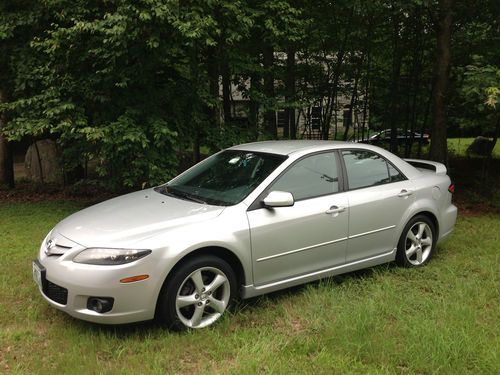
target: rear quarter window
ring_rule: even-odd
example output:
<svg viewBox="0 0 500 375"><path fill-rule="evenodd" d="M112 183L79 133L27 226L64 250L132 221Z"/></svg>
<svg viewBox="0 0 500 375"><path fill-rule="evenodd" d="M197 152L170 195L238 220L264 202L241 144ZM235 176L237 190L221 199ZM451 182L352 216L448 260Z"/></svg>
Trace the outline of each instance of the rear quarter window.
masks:
<svg viewBox="0 0 500 375"><path fill-rule="evenodd" d="M391 164L387 162L385 158L373 152L365 150L342 150L342 155L346 169L348 181L349 190L379 185L394 182L406 180L406 177Z"/></svg>

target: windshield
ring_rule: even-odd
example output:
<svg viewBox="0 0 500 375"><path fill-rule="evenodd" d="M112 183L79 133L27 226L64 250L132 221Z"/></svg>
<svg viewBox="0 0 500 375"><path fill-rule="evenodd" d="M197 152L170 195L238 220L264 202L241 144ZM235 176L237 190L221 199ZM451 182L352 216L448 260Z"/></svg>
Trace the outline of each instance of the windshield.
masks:
<svg viewBox="0 0 500 375"><path fill-rule="evenodd" d="M259 153L246 151L226 150L211 157L172 181L155 189L157 192L179 198L207 204L227 206L237 204L249 194L274 170L285 160L286 156L264 153Z"/></svg>

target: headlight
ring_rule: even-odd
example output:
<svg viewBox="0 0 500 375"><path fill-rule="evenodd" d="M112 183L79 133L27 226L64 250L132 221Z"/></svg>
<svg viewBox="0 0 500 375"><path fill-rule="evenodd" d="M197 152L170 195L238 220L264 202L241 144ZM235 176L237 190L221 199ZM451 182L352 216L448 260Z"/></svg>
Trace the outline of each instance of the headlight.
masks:
<svg viewBox="0 0 500 375"><path fill-rule="evenodd" d="M117 265L129 263L137 260L151 253L151 250L116 249L102 248L89 248L79 253L73 260L73 262L80 263L98 265Z"/></svg>

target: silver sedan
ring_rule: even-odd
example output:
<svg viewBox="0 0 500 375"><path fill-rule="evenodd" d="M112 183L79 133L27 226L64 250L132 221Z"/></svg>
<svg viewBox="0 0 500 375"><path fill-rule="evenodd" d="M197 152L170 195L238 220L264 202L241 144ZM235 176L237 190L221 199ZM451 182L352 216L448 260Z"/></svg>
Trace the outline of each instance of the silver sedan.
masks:
<svg viewBox="0 0 500 375"><path fill-rule="evenodd" d="M118 197L77 212L59 223L42 242L38 257L33 263L33 275L45 301L77 318L99 323L120 324L157 318L173 330L207 327L218 320L237 298L248 298L326 277L394 261L404 267L421 267L429 261L437 244L452 232L458 211L451 201L453 187L443 164L421 160L403 160L380 148L368 145L325 141L268 141L235 146L215 154L163 185Z"/></svg>

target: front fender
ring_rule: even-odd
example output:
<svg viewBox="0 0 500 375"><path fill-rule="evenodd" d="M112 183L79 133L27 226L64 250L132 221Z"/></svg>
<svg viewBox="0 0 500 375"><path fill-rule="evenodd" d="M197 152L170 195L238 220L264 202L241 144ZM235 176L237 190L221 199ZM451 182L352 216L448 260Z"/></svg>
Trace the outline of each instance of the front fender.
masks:
<svg viewBox="0 0 500 375"><path fill-rule="evenodd" d="M158 294L164 282L175 266L185 257L197 250L208 247L221 247L233 253L240 262L243 268L245 276L244 284L251 284L253 280L249 225L245 214L246 206L236 205L225 209L221 215L211 220L179 227L151 238L141 245L145 248L151 248L155 252L161 252L160 260L156 271L158 275L156 289Z"/></svg>

